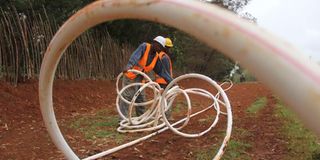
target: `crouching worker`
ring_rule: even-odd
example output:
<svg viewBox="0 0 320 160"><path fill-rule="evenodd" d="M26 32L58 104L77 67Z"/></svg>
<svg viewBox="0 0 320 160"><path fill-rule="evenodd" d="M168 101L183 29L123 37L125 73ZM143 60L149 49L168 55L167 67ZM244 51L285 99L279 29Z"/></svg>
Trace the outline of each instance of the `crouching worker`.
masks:
<svg viewBox="0 0 320 160"><path fill-rule="evenodd" d="M133 52L123 72L125 75L123 76L122 87L123 87L132 83L142 82L143 78L143 75L138 75L132 72L127 71L131 69L135 69L147 73L153 70L154 72L162 78L168 83L172 82L172 77L164 68L162 63L159 58L159 53L164 52L165 50L165 46L166 42L165 38L161 36L156 36L151 43L144 43L140 44L138 48ZM136 87L131 87L125 90L122 95L126 100L131 101L134 95L140 88L140 86L134 86ZM120 100L120 110L122 114L126 117L128 117L129 104L125 103L124 101ZM145 102L145 93L146 92L142 91L134 103L140 103ZM141 116L145 111L144 106L136 106L135 111L136 109L136 116Z"/></svg>

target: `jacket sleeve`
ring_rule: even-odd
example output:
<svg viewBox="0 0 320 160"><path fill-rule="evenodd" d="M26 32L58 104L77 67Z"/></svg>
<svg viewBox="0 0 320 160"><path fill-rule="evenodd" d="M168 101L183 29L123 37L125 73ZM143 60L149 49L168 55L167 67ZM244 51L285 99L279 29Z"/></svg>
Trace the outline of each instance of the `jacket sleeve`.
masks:
<svg viewBox="0 0 320 160"><path fill-rule="evenodd" d="M146 49L146 43L142 43L132 54L130 58L126 67L126 71L127 70L134 68L132 67L139 64L138 63Z"/></svg>
<svg viewBox="0 0 320 160"><path fill-rule="evenodd" d="M171 76L170 69L170 61L169 63L170 59L168 57L164 56L161 60L158 61L161 63L157 63L157 64L154 71L161 77L164 78L167 83L169 83L173 80Z"/></svg>
<svg viewBox="0 0 320 160"><path fill-rule="evenodd" d="M171 61L169 57L166 55L162 58L162 62L164 66L163 66L165 70L169 73L170 77L173 78L172 76L172 74L173 76L172 71L170 67L171 62L169 61Z"/></svg>

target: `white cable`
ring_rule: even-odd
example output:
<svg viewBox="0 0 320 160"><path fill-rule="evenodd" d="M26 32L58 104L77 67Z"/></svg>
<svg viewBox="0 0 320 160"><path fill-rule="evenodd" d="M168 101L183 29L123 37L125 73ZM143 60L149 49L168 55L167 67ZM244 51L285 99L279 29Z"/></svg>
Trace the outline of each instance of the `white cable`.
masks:
<svg viewBox="0 0 320 160"><path fill-rule="evenodd" d="M168 128L178 135L191 138L199 137L209 132L213 128L215 127L219 119L220 113L227 115L228 117L226 136L219 150L218 154L223 154L223 149L230 138L232 125L232 116L230 103L225 93L225 91L230 89L233 85L231 81L224 82L220 85L208 77L200 74L188 74L180 76L173 80L161 94L160 93L161 87L156 83L151 81L151 80L145 73L135 70L130 70L128 71L143 76L147 83L135 83L127 85L120 89L119 85L120 79L124 76L121 72L117 78L116 86L118 95L116 102L118 113L123 120L120 123L120 127L116 130L121 133L150 131L159 130L155 134L162 130L161 128ZM205 130L201 132L192 134L182 132L181 129L187 126L192 116L199 114L208 110L213 108L216 112L215 118L211 125ZM170 123L165 115L166 111L170 110L175 99L181 93L185 98L187 102L187 112L186 117L173 124ZM194 78L204 80L217 90L215 96L208 91L200 88L193 88L183 89L176 85L179 81L190 78ZM192 115L192 106L189 94L193 94L207 98L213 102L206 108ZM142 103L135 103L136 99L146 88L153 89L154 95L153 99ZM135 87L140 85L140 88L134 95L131 101L126 100L122 95L125 90L131 87ZM144 114L138 117L132 115L133 107L140 106L147 106L152 105L145 112ZM120 99L129 106L128 117L125 117L120 110ZM227 113L222 113L220 110L220 105L223 105L226 109ZM222 86L229 84L229 86L222 90ZM176 128L174 126L183 123L180 127ZM221 94L224 100L219 100Z"/></svg>
<svg viewBox="0 0 320 160"><path fill-rule="evenodd" d="M62 25L52 39L47 49L42 62L39 78L39 99L41 111L45 125L52 140L59 150L65 155L66 159L79 159L67 142L61 132L56 119L53 104L53 88L54 76L61 57L70 44L85 31L96 25L110 20L129 19L137 19L153 21L175 27L193 36L210 47L221 51L231 58L239 62L252 73L282 99L298 114L305 124L307 124L320 137L320 128L315 118L320 117L320 71L318 66L314 63L312 63L291 45L274 36L253 24L241 19L235 15L230 13L218 7L197 1L175 0L139 0L135 1L129 0L98 0L77 12ZM221 158L226 141L230 138L228 133L231 133L231 127L227 127L227 134L218 153L214 158L216 160ZM90 159L111 153L129 145L123 145L87 158ZM220 92L220 96L221 102L217 99L219 103L226 106L231 106L224 92ZM227 118L228 124L232 122L231 108L226 107ZM151 135L130 143L133 144L149 137L157 134L166 129L166 127Z"/></svg>

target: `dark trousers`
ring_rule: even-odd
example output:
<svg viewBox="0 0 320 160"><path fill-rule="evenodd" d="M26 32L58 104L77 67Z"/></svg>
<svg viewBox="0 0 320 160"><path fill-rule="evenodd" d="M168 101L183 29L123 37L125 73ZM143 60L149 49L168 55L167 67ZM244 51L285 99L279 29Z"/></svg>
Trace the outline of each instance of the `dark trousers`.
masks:
<svg viewBox="0 0 320 160"><path fill-rule="evenodd" d="M134 95L140 88L140 86L135 86L127 89L122 92L122 95L126 100L131 101ZM124 76L123 79L122 83L122 87L126 86L132 83L141 82L142 80L141 76L137 76L136 78L132 80ZM120 99L119 106L120 104L120 110L122 114L126 117L128 117L129 105ZM145 107L143 106L136 106L135 108L136 112L136 116L138 116L142 115L145 111ZM145 93L143 90L137 98L135 102L138 103L145 102Z"/></svg>

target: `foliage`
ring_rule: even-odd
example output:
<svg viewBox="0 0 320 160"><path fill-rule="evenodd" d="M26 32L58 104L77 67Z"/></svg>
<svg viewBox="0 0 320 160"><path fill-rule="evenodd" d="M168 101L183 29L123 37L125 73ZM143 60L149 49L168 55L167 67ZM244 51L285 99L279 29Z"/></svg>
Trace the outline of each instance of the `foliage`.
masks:
<svg viewBox="0 0 320 160"><path fill-rule="evenodd" d="M240 16L241 17L251 22L256 23L257 23L257 18L250 14L251 13L246 12L245 13L241 13L239 14Z"/></svg>
<svg viewBox="0 0 320 160"><path fill-rule="evenodd" d="M242 72L242 73L244 76L245 81L256 81L256 78L247 70L243 69Z"/></svg>
<svg viewBox="0 0 320 160"><path fill-rule="evenodd" d="M178 31L174 33L175 39L180 40L175 42L177 50L173 50L173 59L175 62L175 66L183 73L190 72L194 72L206 75L216 80L221 80L228 74L231 69L233 65L232 60L228 58L219 52L198 41L192 37L182 32Z"/></svg>
<svg viewBox="0 0 320 160"><path fill-rule="evenodd" d="M151 41L153 37L158 35L162 35L166 37L170 37L174 43L174 48L170 51L172 52L171 56L174 63L174 72L179 73L195 72L207 75L216 80L221 80L226 77L233 65L232 61L219 52L215 50L210 48L204 44L198 41L194 38L180 31L170 27L163 25L151 22L146 21L128 20L120 20L106 23L105 27L106 26L112 38L116 39L121 43L127 42L136 47L140 43L146 41ZM221 4L221 6L227 7L233 5L232 10L238 8L237 11L250 1L246 0L244 1L231 2L223 1L219 1L215 2Z"/></svg>
<svg viewBox="0 0 320 160"><path fill-rule="evenodd" d="M251 134L248 130L247 130L243 128L237 128L235 127L232 132L233 132L233 136L227 145L227 148L225 153L223 154L222 159L225 160L235 160L233 159L242 160L249 160L250 156L247 154L247 150L251 149L252 148L252 144L245 141L243 140L252 135ZM195 159L200 160L211 160L215 155L219 145L214 145L204 150L195 150ZM220 139L224 136L225 132L223 131L218 134L218 138L216 139Z"/></svg>
<svg viewBox="0 0 320 160"><path fill-rule="evenodd" d="M138 46L140 43L144 42L148 42L152 41L155 36L161 35L165 37L168 37L173 38L173 34L175 30L176 29L157 23L148 21L138 20L127 19L125 20L119 20L111 21L99 26L99 28L103 29L107 28L108 32L109 32L111 37L115 39L121 43L129 43L134 46Z"/></svg>
<svg viewBox="0 0 320 160"><path fill-rule="evenodd" d="M267 98L265 97L261 97L259 98L252 104L247 108L247 112L251 114L255 114L257 113L267 105Z"/></svg>
<svg viewBox="0 0 320 160"><path fill-rule="evenodd" d="M242 10L251 0L199 0L202 1L210 3L215 4L222 7L227 9L237 14L242 18L254 23L257 23L257 18L254 17L254 16L247 12L241 12ZM235 82L250 81L255 81L255 79L250 73L245 70L240 69L237 73L231 73L235 75L234 76L230 75L229 77L226 73L225 78L231 79ZM230 65L228 68L231 72L233 71L231 67ZM235 63L235 67L237 64L238 63Z"/></svg>
<svg viewBox="0 0 320 160"><path fill-rule="evenodd" d="M222 80L229 72L233 65L232 61L219 52L201 43L194 38L174 28L153 22L137 20L116 20L96 26L85 34L90 37L94 34L91 41L86 38L80 38L77 49L69 49L70 52L87 52L82 55L91 57L78 56L74 53L64 59L75 60L74 62L70 62L64 61L59 64L66 64L65 69L58 69L58 72L69 75L74 74L78 75L74 79L86 77L85 75L90 75L89 78L107 78L98 74L92 75L90 71L85 71L80 69L86 68L87 63L82 63L82 60L90 62L90 64L100 64L96 67L98 72L110 72L103 67L106 62L105 58L99 59L98 55L89 55L93 52L97 54L102 50L106 53L116 54L112 49L106 47L102 47L107 32L113 42L119 44L113 45L120 49L124 46L137 46L143 42L150 42L155 36L160 35L171 38L174 43L174 47L171 51L170 57L172 56L174 72L178 73L195 72L207 75L216 80ZM2 16L10 19L9 23L0 23L0 34L5 35L6 39L1 40L4 42L13 44L0 47L4 51L11 50L13 55L4 55L7 57L16 57L15 61L4 60L7 65L3 68L5 72L13 71L6 75L12 75L14 83L17 83L20 78L16 77L28 77L37 75L40 65L39 57L42 60L43 53L53 35L62 23L78 10L94 0L75 0L71 1L59 0L55 1L47 0L14 0L10 1L4 0L0 0L0 7L3 11L0 15L0 22ZM239 1L227 1L216 1L219 5L235 11L247 4L249 0ZM117 74L117 70L113 70L111 74L113 76ZM19 27L18 22L28 29ZM93 61L92 56L100 61L99 62ZM82 65L75 69L74 65L80 64ZM121 60L122 65L127 62ZM124 59L126 56L119 55ZM78 62L77 57L82 59ZM59 76L65 78L70 76ZM116 65L115 67L123 68ZM91 45L84 45L90 43ZM124 55L130 54L130 52ZM1 52L8 54L7 52Z"/></svg>
<svg viewBox="0 0 320 160"><path fill-rule="evenodd" d="M230 73L226 78L231 80L235 83L244 82L256 81L256 78L247 70L241 67L236 63L233 68L230 72Z"/></svg>
<svg viewBox="0 0 320 160"><path fill-rule="evenodd" d="M236 13L238 13L242 8L248 4L250 0L201 0L203 1L211 3L217 4L226 8Z"/></svg>
<svg viewBox="0 0 320 160"><path fill-rule="evenodd" d="M285 159L296 160L303 158L304 159L316 160L320 158L320 142L314 134L303 126L303 125L292 111L288 110L280 100L278 98L277 107L274 115L282 119L283 119L284 123L282 130L282 135L287 138L288 143L287 144L287 149L291 151L286 154L286 155Z"/></svg>

